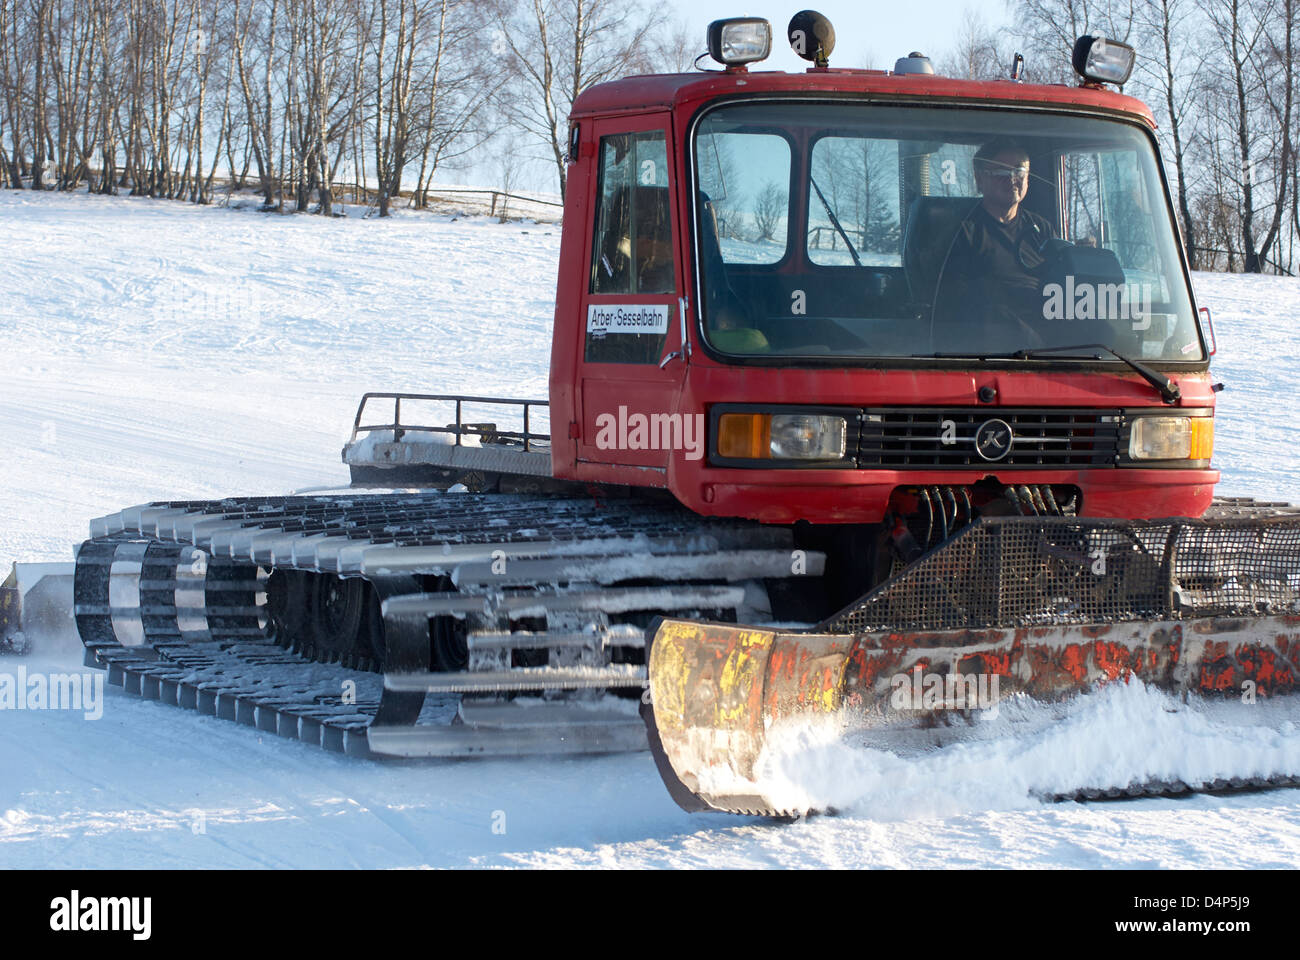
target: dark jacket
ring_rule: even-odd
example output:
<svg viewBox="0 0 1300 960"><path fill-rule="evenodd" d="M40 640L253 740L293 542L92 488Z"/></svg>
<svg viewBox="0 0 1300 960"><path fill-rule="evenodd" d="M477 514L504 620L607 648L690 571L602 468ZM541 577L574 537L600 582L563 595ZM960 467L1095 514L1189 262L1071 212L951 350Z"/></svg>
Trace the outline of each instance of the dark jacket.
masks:
<svg viewBox="0 0 1300 960"><path fill-rule="evenodd" d="M961 223L940 277L935 310L936 339L942 352L979 353L1009 353L1019 349L1043 345L1041 334L1044 300L1045 248L1054 235L1049 221L1021 206L1016 218L1008 224L1001 224L980 205Z"/></svg>

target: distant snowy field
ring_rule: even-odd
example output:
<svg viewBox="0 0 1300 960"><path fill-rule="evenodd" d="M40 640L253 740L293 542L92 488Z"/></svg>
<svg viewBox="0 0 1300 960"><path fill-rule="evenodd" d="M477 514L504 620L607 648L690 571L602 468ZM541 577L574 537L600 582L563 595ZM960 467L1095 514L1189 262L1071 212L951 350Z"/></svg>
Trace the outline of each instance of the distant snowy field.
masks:
<svg viewBox="0 0 1300 960"><path fill-rule="evenodd" d="M1109 772L1232 773L1300 769L1297 738L1208 729L1140 690L1082 703L1052 735L1028 744L999 741L905 766L885 755L811 756L802 776L846 813L785 826L720 816L688 817L671 803L647 755L517 762L366 763L350 761L219 721L108 691L102 720L66 713L0 712L0 867L475 866L947 866L1300 867L1300 791L1084 806L1040 804L1030 793ZM347 482L338 456L360 396L366 389L545 397L559 227L401 212L388 222L274 216L142 200L2 192L0 204L0 578L13 560L69 560L89 518L146 500L268 493ZM1220 349L1214 370L1222 381L1216 447L1222 493L1300 500L1294 412L1300 389L1300 280L1197 276L1198 297L1214 310ZM79 666L77 650L45 650L23 661L0 658L0 669Z"/></svg>

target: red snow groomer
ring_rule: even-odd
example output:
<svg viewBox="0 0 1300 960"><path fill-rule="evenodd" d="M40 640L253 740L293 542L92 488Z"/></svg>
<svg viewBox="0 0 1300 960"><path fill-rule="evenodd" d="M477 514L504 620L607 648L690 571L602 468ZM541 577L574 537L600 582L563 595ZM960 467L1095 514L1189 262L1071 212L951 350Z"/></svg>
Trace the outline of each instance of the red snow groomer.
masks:
<svg viewBox="0 0 1300 960"><path fill-rule="evenodd" d="M616 97L664 105L668 164L690 187L668 198L686 227L678 262L696 284L679 303L682 347L669 332L662 376L681 397L677 407L707 416L708 457L664 461L669 489L695 511L791 524L826 555L824 607L803 614L817 625L796 631L665 618L652 633L646 717L658 766L676 800L688 810L790 813L765 777L779 732L819 723L870 745L921 748L965 737L984 702L1021 694L1048 702L1133 677L1169 692L1251 704L1294 692L1300 644L1300 516L1282 504L1214 502L1212 336L1196 308L1147 107L1106 88L1128 79L1135 51L1099 37L1080 38L1073 55L1081 86L1028 86L1018 75L987 84L942 78L916 53L888 72L829 69L834 32L824 18L805 11L789 24L790 44L815 65L803 75L748 71L770 48L770 27L762 20L719 21L710 28L710 52L726 69L712 79L653 78L604 89L583 104L612 106ZM583 413L613 409L614 399L649 416L665 389L622 379L604 388L582 369ZM1184 789L1183 783L1079 784L1091 796ZM642 133L632 149L660 148Z"/></svg>
<svg viewBox="0 0 1300 960"><path fill-rule="evenodd" d="M1294 689L1300 626L1300 514L1284 505L1214 500L1212 336L1195 301L1148 108L1117 91L1134 64L1131 47L1088 36L1073 51L1080 86L985 82L941 78L915 53L888 71L831 69L833 30L807 10L790 22L789 41L813 65L803 73L750 71L771 49L766 20L719 20L708 30L715 71L627 78L583 92L572 111L548 403L439 394L368 394L344 453L355 482L389 492L154 503L96 521L75 567L76 621L90 660L132 691L350 753L431 756L626 749L650 744L671 791L687 808L790 813L764 777L774 735L793 724L826 722L877 743L957 736L992 690L1051 701L1130 677L1199 698L1281 704ZM347 703L323 662L360 679ZM1079 784L1109 792L1152 789L1152 784Z"/></svg>

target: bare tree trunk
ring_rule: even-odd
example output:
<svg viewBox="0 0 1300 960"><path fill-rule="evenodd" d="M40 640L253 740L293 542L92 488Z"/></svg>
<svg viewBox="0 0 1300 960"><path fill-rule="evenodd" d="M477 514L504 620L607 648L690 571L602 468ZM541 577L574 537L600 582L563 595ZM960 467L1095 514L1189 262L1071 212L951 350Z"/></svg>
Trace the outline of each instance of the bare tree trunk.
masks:
<svg viewBox="0 0 1300 960"><path fill-rule="evenodd" d="M515 21L508 11L498 11L496 21L499 38L509 51L516 80L504 89L498 104L515 128L542 145L554 166L562 198L566 187L567 130L564 122L577 96L594 84L646 68L654 50L658 33L666 24L663 7L644 8L614 0L533 0L520 19Z"/></svg>
<svg viewBox="0 0 1300 960"><path fill-rule="evenodd" d="M1240 217L1238 227L1244 270L1250 273L1261 273L1263 264L1256 238L1257 194L1257 158L1254 152L1253 116L1257 112L1255 78L1252 71L1265 28L1264 17L1257 17L1252 24L1249 17L1259 7L1250 0L1201 0L1201 7L1225 56L1228 117L1224 118L1230 127L1236 169L1228 179L1228 183L1236 187Z"/></svg>
<svg viewBox="0 0 1300 960"><path fill-rule="evenodd" d="M247 57L248 42L254 13L258 8L256 4L251 5L246 14L241 14L241 0L233 0L235 22L232 41L249 130L249 138L257 167L265 208L269 209L278 203L282 207L274 140L273 76L279 8L279 0L270 0L270 8L267 13L266 32L263 48L264 60L259 89L254 93Z"/></svg>
<svg viewBox="0 0 1300 960"><path fill-rule="evenodd" d="M1237 109L1236 130L1241 168L1243 172L1241 229L1246 272L1259 273L1261 269L1254 238L1254 173L1250 134L1248 127L1248 106L1245 87L1245 65L1249 52L1242 49L1239 22L1240 0L1228 0L1231 11L1231 43L1234 91Z"/></svg>
<svg viewBox="0 0 1300 960"><path fill-rule="evenodd" d="M1145 0L1143 11L1146 26L1154 35L1160 55L1157 67L1153 69L1157 86L1164 101L1175 172L1179 221L1190 268L1197 269L1199 260L1197 247L1198 226L1191 212L1187 148L1184 129L1187 124L1191 98L1179 96L1180 87L1195 88L1196 76L1182 77L1178 71L1183 60L1175 54L1175 46L1186 41L1187 17L1181 0ZM1193 57L1198 67L1201 60Z"/></svg>
<svg viewBox="0 0 1300 960"><path fill-rule="evenodd" d="M207 204L212 202L214 178L223 150L229 159L230 154L231 128L231 90L233 79L233 57L228 55L223 93L222 114L217 135L217 142L213 152L212 164L200 190L199 202ZM202 157L200 153L200 174L202 166ZM231 170L233 187L233 163ZM214 50L209 56L215 56Z"/></svg>
<svg viewBox="0 0 1300 960"><path fill-rule="evenodd" d="M1282 22L1273 21L1267 34L1270 51L1269 66L1280 69L1282 80L1282 102L1279 106L1270 86L1262 84L1263 94L1274 117L1274 128L1280 131L1281 145L1274 172L1274 181L1277 186L1272 215L1259 250L1260 270L1268 263L1268 255L1278 240L1286 214L1286 201L1295 150L1294 135L1292 130L1296 76L1294 50L1294 40L1298 0L1277 0L1276 11ZM1277 43L1280 32L1281 44Z"/></svg>
<svg viewBox="0 0 1300 960"><path fill-rule="evenodd" d="M31 122L33 150L32 177L32 190L44 189L45 167L48 156L46 114L46 92L45 87L47 68L46 60L49 10L50 6L49 0L42 0L31 5L35 19L33 26L35 38L34 75L32 118Z"/></svg>
<svg viewBox="0 0 1300 960"><path fill-rule="evenodd" d="M390 17L387 2L379 0L380 17L374 57L375 133L375 159L378 194L379 216L389 216L393 199L400 197L403 173L410 144L412 117L413 73L423 5L415 0L398 0L397 32L392 45L392 63L388 63Z"/></svg>
<svg viewBox="0 0 1300 960"><path fill-rule="evenodd" d="M23 140L21 123L22 111L21 107L24 89L22 58L19 52L19 28L17 6L18 0L0 0L0 87L4 93L5 116L12 146L12 156L3 157L9 187L22 190Z"/></svg>

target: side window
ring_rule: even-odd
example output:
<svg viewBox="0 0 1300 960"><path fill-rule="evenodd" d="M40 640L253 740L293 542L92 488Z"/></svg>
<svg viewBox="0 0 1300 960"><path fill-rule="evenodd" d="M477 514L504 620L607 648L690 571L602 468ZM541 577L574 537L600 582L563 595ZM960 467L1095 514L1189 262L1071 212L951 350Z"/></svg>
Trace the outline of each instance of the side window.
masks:
<svg viewBox="0 0 1300 960"><path fill-rule="evenodd" d="M1104 246L1103 225L1104 221L1103 204L1099 165L1100 158L1098 154L1069 153L1064 158L1065 229L1063 233L1063 239L1090 246Z"/></svg>
<svg viewBox="0 0 1300 960"><path fill-rule="evenodd" d="M1162 300L1169 298L1163 279L1166 269L1158 254L1152 217L1152 200L1134 152L1117 151L1088 155L1069 154L1065 159L1068 240L1084 245L1104 248L1114 252L1130 281L1159 283L1161 288L1156 295Z"/></svg>
<svg viewBox="0 0 1300 960"><path fill-rule="evenodd" d="M600 156L600 180L590 293L595 294L672 294L675 288L665 140L661 131L602 137Z"/></svg>
<svg viewBox="0 0 1300 960"><path fill-rule="evenodd" d="M1095 153L1066 154L1062 165L1067 229L1065 238L1080 246L1109 251L1123 272L1124 285L1118 307L1117 334L1128 338L1122 347L1142 359L1155 359L1186 355L1198 345L1189 307L1181 309L1168 279L1179 275L1180 267L1167 230L1161 231L1155 218L1164 216L1163 197L1154 192L1136 152L1131 150L1114 150Z"/></svg>
<svg viewBox="0 0 1300 960"><path fill-rule="evenodd" d="M1106 201L1106 245L1114 249L1127 270L1163 277L1177 270L1177 266L1161 264L1154 241L1155 233L1152 217L1154 205L1137 161L1136 153L1131 152L1112 152L1101 156L1101 179L1103 195ZM1162 290L1162 300L1168 297ZM1163 213L1163 197L1160 209Z"/></svg>
<svg viewBox="0 0 1300 960"><path fill-rule="evenodd" d="M590 286L590 294L623 297L661 297L676 293L665 137L662 132L652 131L602 137L599 158L599 180ZM587 362L657 364L663 351L672 310L668 304L627 300L619 302L592 302L588 306L585 358Z"/></svg>

